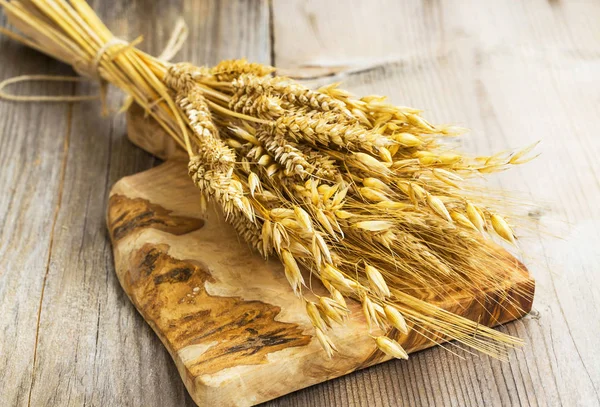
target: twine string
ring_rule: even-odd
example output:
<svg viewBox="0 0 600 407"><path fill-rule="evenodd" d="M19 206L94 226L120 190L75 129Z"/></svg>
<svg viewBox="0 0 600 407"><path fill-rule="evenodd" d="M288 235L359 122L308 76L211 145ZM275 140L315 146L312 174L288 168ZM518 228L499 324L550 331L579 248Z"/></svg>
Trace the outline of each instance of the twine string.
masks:
<svg viewBox="0 0 600 407"><path fill-rule="evenodd" d="M134 47L141 43L143 39L141 36L130 42L114 37L101 46L92 60L77 60L73 62L72 67L80 76L48 75L21 75L6 79L0 82L0 99L18 102L79 102L102 99L103 111L106 111L105 101L106 81L102 78L100 73L102 65L105 61L110 62L121 53ZM100 84L100 93L93 95L20 95L6 92L6 88L13 84L28 82L85 82L91 80L97 80ZM180 51L188 36L188 29L183 19L179 18L176 23L169 39L159 58L164 61L169 61ZM115 46L120 48L115 52L108 54ZM108 55L108 60L103 58Z"/></svg>
<svg viewBox="0 0 600 407"><path fill-rule="evenodd" d="M103 110L106 110L104 101L106 89L105 82L99 74L103 57L114 47L122 46L117 52L109 57L110 62L120 53L138 44L143 40L140 36L130 43L114 36L100 48L93 59L89 62L82 60L76 60L72 65L75 71L82 76L44 75L22 75L7 79L0 83L0 98L6 100L21 102L79 102L99 99L100 97L103 101ZM82 95L78 96L64 95L17 95L6 92L5 88L9 85L17 83L38 81L55 82L84 82L90 80L91 78L100 82L101 93L94 95Z"/></svg>
<svg viewBox="0 0 600 407"><path fill-rule="evenodd" d="M158 59L166 62L171 61L176 54L180 51L184 44L187 39L189 31L184 19L180 17L178 18L172 31L169 39L163 50L159 56L158 55Z"/></svg>
<svg viewBox="0 0 600 407"><path fill-rule="evenodd" d="M58 95L51 95L47 96L43 95L33 95L27 96L11 94L4 91L7 86L12 84L24 82L46 81L47 82L81 82L88 81L88 78L76 76L39 75L21 75L4 80L0 84L0 99L19 102L78 102L98 99L99 95L82 95L78 96Z"/></svg>

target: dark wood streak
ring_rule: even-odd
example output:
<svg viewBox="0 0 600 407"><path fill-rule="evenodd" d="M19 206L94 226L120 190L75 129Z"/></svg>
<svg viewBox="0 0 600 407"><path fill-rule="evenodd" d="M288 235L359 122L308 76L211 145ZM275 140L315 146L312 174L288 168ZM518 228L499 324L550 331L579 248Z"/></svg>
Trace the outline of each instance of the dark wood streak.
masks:
<svg viewBox="0 0 600 407"><path fill-rule="evenodd" d="M204 221L198 218L179 216L173 216L170 211L158 205L141 198L130 198L117 194L110 196L107 223L113 242L117 241L137 230L150 227L171 233L177 235L182 235L201 228L204 226Z"/></svg>
<svg viewBox="0 0 600 407"><path fill-rule="evenodd" d="M238 269L240 273L247 272L244 262L232 262L212 253L203 253L198 244L212 235L214 224L208 223L203 233L189 235L171 244L169 234L162 235L158 241L151 235L117 242L115 252L118 276L129 297L169 350L180 369L180 373L194 399L202 406L215 400L266 400L297 389L382 362L387 358L363 340L350 345L365 351L340 363L314 362L304 346L312 343L297 325L276 323L280 308L257 301L245 301L238 297L216 297L208 294L205 285L210 282L211 290L245 290L229 280L231 271L222 267ZM431 292L414 293L418 298L486 325L495 325L522 315L530 309L533 284L524 266L499 247L490 245L491 254L498 260L493 273L506 282L505 290L495 292L488 290L461 290L457 287L452 288L452 297L444 299ZM166 208L171 208L166 197L190 196L195 187L188 183L177 184L164 180L177 180L184 172L184 163L167 162L162 166L129 179L131 190L140 192L159 184ZM300 363L303 372L296 383L280 379L280 388L266 393L263 388L249 385L251 381L269 371L281 369L271 358L267 361L266 354L291 348L288 354ZM242 385L249 386L238 395L229 382L212 387L210 377L215 374L218 378L225 369L258 364L265 366L248 371L242 369L239 374ZM420 335L413 328L410 334L397 338L408 353L418 351L435 345L424 333ZM185 257L173 255L177 251L184 249ZM141 194L150 201L155 201L152 194ZM264 270L253 270L265 279ZM189 247L197 247L197 251L187 252ZM221 236L225 245L229 237ZM150 224L142 227L154 227Z"/></svg>
<svg viewBox="0 0 600 407"><path fill-rule="evenodd" d="M528 347L512 356L510 365L469 354L464 361L439 348L415 354L407 361L392 362L299 391L269 403L268 407L311 406L395 406L600 405L600 360L597 356L598 319L597 282L599 229L580 229L600 220L599 161L595 159L600 140L589 129L600 123L597 24L600 12L599 2L525 2L430 2L425 14L421 2L354 2L351 8L339 2L297 0L272 2L277 64L293 69L296 61L328 64L332 60L368 66L403 53L406 65L389 64L385 69L346 75L344 87L359 94L373 92L391 95L393 103L411 103L427 109L426 117L471 125L475 130L467 143L475 154L523 146L543 137L543 156L509 176L510 188L523 191L543 204L544 232L521 242L522 251L533 255L533 272L540 286L535 315L500 329L526 339ZM100 198L117 179L151 167L156 160L125 140L124 115L102 118L97 102L74 104L72 118L67 118L67 104L17 104L4 102L0 104L0 162L0 228L3 234L0 261L0 349L0 405L19 406L33 406L87 406L140 405L148 407L193 406L173 365L152 332L124 299L107 261L110 257L104 234L105 202ZM156 2L135 0L110 2L94 0L92 4L116 35L129 40L143 34L142 48L155 56L163 49L177 17L184 15L191 34L177 60L210 65L227 58L245 56L252 61L269 62L269 15L266 1L248 2L208 0ZM0 37L0 78L37 73L71 75L68 66ZM19 84L15 92L93 94L95 85L38 84ZM498 120L481 115L472 83L481 79ZM307 17L300 11L309 10L318 20L321 36L304 35ZM575 235L558 243L552 236L567 236L551 225L572 225ZM57 204L61 167L65 168L63 204ZM369 28L368 41L359 41L365 32L354 29L354 20ZM122 104L119 92L109 92L109 106ZM72 128L67 157L63 147L69 122ZM54 234L50 233L54 212L58 212ZM442 61L438 57L447 51L451 57ZM475 53L484 57L477 65ZM46 285L43 301L39 291Z"/></svg>
<svg viewBox="0 0 600 407"><path fill-rule="evenodd" d="M139 311L174 353L190 345L211 344L209 348L195 359L186 363L189 374L193 377L217 372L229 367L266 363L266 354L291 347L308 345L312 337L302 334L302 329L294 324L275 321L281 308L259 301L247 301L239 297L225 297L209 295L204 285L214 280L208 267L197 261L178 259L168 254L169 244L147 244L130 254L130 267L121 280L123 287Z"/></svg>
<svg viewBox="0 0 600 407"><path fill-rule="evenodd" d="M0 160L2 167L0 178L0 311L0 406L194 406L166 352L151 330L124 297L110 264L111 250L106 237L106 196L112 184L121 178L151 168L158 160L127 141L124 115L102 116L99 101L72 104L50 103L13 103L2 101L0 107ZM212 64L222 59L243 55L254 61L267 61L267 9L259 2L227 2L215 13L217 1L92 1L88 2L118 37L130 40L143 35L141 49L157 56L165 46L178 17L184 16L192 34L176 60ZM69 66L0 35L0 79L27 74L74 75ZM7 91L23 94L92 95L98 90L93 82L77 84L37 82L17 85ZM107 97L107 105L113 110L122 104L123 94L112 88ZM0 25L9 29L4 13L0 11Z"/></svg>

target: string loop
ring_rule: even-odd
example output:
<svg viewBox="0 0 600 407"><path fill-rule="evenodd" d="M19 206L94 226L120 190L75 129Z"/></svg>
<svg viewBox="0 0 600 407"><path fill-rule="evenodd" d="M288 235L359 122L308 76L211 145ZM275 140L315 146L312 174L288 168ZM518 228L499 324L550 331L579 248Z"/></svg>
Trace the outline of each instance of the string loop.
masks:
<svg viewBox="0 0 600 407"><path fill-rule="evenodd" d="M79 102L99 99L103 100L103 111L106 111L104 100L106 89L106 83L102 78L100 72L105 55L109 56L107 62L111 61L123 52L134 47L143 41L141 36L130 42L114 37L101 46L92 60L77 60L72 63L73 68L80 76L44 75L21 75L4 80L0 82L0 99L19 102ZM37 81L62 82L84 82L91 80L99 80L101 92L95 95L81 95L77 96L69 95L22 95L12 94L5 91L8 86L17 83ZM170 61L180 50L188 37L188 29L183 19L179 18L176 23L169 39L159 58L164 61ZM9 31L3 30L1 32L10 36L19 37L21 41L28 43L29 41ZM116 51L108 53L115 47L119 47Z"/></svg>
<svg viewBox="0 0 600 407"><path fill-rule="evenodd" d="M22 82L42 81L59 82L82 82L89 81L89 79L84 77L72 76L40 75L22 75L7 79L1 82L0 83L0 99L19 102L77 102L95 100L99 98L99 95L82 95L78 96L60 95L52 95L48 96L42 95L31 95L25 96L12 94L5 92L5 88L10 85Z"/></svg>

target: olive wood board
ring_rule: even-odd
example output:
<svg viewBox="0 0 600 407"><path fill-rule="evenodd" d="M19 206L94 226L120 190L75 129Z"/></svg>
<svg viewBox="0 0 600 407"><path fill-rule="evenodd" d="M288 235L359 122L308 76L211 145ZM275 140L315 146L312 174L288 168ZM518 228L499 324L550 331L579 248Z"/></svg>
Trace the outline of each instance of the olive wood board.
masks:
<svg viewBox="0 0 600 407"><path fill-rule="evenodd" d="M369 333L358 303L350 301L351 314L346 324L329 331L339 352L329 360L315 337L301 300L296 297L287 283L281 264L275 259L265 260L242 242L216 209L210 207L204 216L200 216L200 193L188 178L185 157L151 119L146 118L137 106L128 112L128 131L130 139L137 145L167 161L158 167L121 179L111 190L107 212L107 223L113 246L116 273L123 288L139 312L156 333L171 355L192 398L199 406L245 406L254 405L389 359L377 350ZM432 301L443 308L491 327L516 319L531 310L534 284L525 267L511 255L499 248L503 260L498 266L498 272L506 276L506 290L518 304L506 300L505 292L462 293L444 301L431 297ZM433 346L415 328L398 340L409 353ZM325 289L312 278L312 288L318 293Z"/></svg>

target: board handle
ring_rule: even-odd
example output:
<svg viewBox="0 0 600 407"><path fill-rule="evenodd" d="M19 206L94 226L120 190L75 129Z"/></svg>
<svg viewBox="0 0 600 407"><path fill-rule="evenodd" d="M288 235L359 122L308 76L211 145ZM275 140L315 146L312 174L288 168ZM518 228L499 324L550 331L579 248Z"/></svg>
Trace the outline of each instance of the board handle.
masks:
<svg viewBox="0 0 600 407"><path fill-rule="evenodd" d="M127 111L127 131L129 140L134 144L151 154L163 160L174 159L187 159L187 154L167 133L158 123L158 122L145 112L142 107L134 102Z"/></svg>

